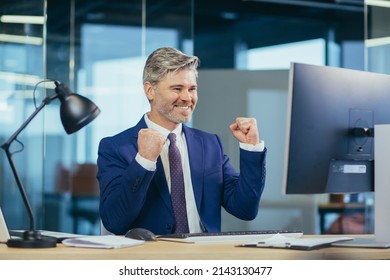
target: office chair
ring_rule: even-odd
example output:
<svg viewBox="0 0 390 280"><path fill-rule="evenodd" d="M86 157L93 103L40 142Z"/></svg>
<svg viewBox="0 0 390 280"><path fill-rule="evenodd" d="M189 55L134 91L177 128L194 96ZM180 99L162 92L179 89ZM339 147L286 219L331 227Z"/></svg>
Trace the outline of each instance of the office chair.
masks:
<svg viewBox="0 0 390 280"><path fill-rule="evenodd" d="M96 178L97 168L97 164L87 163L76 165L72 173L71 180L71 187L70 191L71 197L71 206L69 212L73 219L73 229L74 233L80 233L79 224L82 220L87 221L91 227L96 226L100 220L99 209L99 185ZM88 234L94 234L93 227Z"/></svg>

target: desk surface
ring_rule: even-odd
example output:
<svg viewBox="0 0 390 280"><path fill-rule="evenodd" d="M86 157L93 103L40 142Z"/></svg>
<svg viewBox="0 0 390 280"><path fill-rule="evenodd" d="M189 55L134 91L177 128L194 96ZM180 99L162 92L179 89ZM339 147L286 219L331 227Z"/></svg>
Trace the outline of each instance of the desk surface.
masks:
<svg viewBox="0 0 390 280"><path fill-rule="evenodd" d="M311 259L315 260L328 259L366 260L371 259L390 259L390 249L351 248L331 247L307 251L283 249L249 248L235 247L235 243L213 244L189 244L161 241L154 241L140 246L121 249L101 249L79 248L68 247L60 244L55 248L43 249L27 249L9 248L4 244L0 244L0 259L17 260L106 260L125 260L129 259L144 260L172 260L176 259L191 260L288 260L294 259L301 260ZM369 235L363 235L367 237L373 237Z"/></svg>

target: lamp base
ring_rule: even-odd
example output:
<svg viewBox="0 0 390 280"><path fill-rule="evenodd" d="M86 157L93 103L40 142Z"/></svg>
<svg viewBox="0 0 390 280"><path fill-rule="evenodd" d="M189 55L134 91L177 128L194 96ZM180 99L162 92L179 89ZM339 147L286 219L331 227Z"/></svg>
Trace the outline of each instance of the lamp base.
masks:
<svg viewBox="0 0 390 280"><path fill-rule="evenodd" d="M42 236L40 231L32 230L28 230L24 232L23 233L23 237L19 239L10 239L6 242L8 247L19 248L49 248L56 247L57 241L57 239L53 237Z"/></svg>

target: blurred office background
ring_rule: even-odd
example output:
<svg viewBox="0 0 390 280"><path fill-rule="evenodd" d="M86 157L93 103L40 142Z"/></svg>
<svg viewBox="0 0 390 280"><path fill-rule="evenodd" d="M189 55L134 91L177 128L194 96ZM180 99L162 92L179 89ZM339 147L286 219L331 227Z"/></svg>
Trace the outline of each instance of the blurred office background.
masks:
<svg viewBox="0 0 390 280"><path fill-rule="evenodd" d="M92 123L74 135L66 135L59 119L58 101L48 105L18 138L24 144L13 142L14 159L32 206L38 229L42 229L89 234L99 234L100 222L98 212L98 186L95 176L98 143L102 137L114 134L134 125L149 107L142 88L142 68L147 55L157 47L172 46L200 57L201 63L199 78L199 104L190 125L219 134L234 165L238 168L238 145L227 129L236 116L249 116L258 118L260 133L268 148L266 188L261 203L261 209L257 218L250 222L239 221L224 212L223 230L258 229L279 229L302 230L307 234L320 232L320 205L329 203L330 194L306 195L282 195L282 184L286 139L288 71L291 62L300 62L390 73L389 42L390 1L338 0L303 1L263 0L64 0L2 0L0 4L0 143L4 143L34 110L34 97L38 104L53 91L53 83L44 83L33 93L34 84L43 79L56 79L66 84L73 90L93 100L102 110L101 115ZM28 227L28 217L5 155L0 153L0 204L10 229L19 229ZM364 205L365 214L373 202L371 194L341 196L342 203L357 203ZM373 220L365 217L362 223L355 224L349 230L371 231ZM334 213L325 221L330 228L340 214Z"/></svg>

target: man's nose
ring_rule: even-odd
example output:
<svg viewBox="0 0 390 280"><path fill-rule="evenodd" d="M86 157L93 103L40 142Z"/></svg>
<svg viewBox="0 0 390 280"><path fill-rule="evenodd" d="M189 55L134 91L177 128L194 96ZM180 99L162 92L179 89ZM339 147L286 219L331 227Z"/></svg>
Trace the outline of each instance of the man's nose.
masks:
<svg viewBox="0 0 390 280"><path fill-rule="evenodd" d="M180 98L183 100L191 100L191 95L189 90L185 89L186 90L182 90L180 94Z"/></svg>

